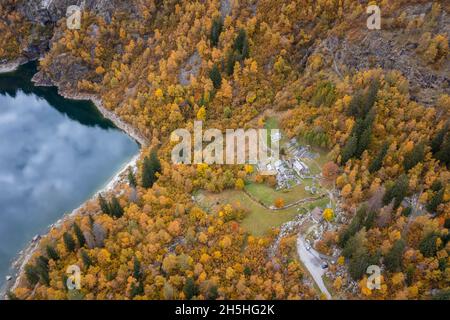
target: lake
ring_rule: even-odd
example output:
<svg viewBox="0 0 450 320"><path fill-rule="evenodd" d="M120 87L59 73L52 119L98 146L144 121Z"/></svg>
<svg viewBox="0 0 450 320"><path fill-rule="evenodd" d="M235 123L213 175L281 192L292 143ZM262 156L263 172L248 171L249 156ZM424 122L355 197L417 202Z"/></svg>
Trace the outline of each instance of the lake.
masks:
<svg viewBox="0 0 450 320"><path fill-rule="evenodd" d="M22 66L14 73L0 74L0 287L4 284L12 261L34 236L46 232L48 226L55 222L65 214L75 209L101 189L127 163L139 152L139 145L102 115L91 102L69 100L60 96L55 87L35 87L30 80L36 71L36 63L32 62Z"/></svg>

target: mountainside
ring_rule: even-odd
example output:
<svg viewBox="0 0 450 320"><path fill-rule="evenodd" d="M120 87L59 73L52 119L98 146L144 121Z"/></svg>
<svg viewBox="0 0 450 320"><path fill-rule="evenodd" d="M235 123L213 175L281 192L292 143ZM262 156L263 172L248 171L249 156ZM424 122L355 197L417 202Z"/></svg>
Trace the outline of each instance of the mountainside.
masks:
<svg viewBox="0 0 450 320"><path fill-rule="evenodd" d="M5 67L39 57L39 71L33 79L40 85L56 85L64 95L94 98L144 140L138 173L130 173L128 180L96 201L88 202L79 214L45 236L10 293L10 298L33 299L318 299L327 296L314 287L310 266L299 261L298 234L309 228L275 226L262 234L252 231L248 218L270 210L289 208L288 198L276 198L273 206L266 204L267 196L256 204L238 197L262 189L269 194L274 181L257 173L251 165L179 165L171 163L171 132L179 128L192 128L194 120L203 121L204 128L264 128L275 119L288 139L296 138L326 153L316 185L333 204L331 212L325 209L312 247L325 257L335 257L325 273L325 282L333 298L414 299L449 298L450 292L450 171L450 121L449 3L445 1L381 1L381 30L369 30L366 26L368 1L332 0L301 0L278 2L267 0L216 1L93 0L77 1L82 9L81 30L67 29L66 10L72 1L5 0L0 6L0 61ZM71 265L81 266L83 287L78 290L66 290L66 268ZM382 267L381 288L368 288L367 268L373 264ZM206 206L199 195L214 199L214 205ZM306 215L313 215L314 208L306 208ZM279 244L272 254L273 243Z"/></svg>

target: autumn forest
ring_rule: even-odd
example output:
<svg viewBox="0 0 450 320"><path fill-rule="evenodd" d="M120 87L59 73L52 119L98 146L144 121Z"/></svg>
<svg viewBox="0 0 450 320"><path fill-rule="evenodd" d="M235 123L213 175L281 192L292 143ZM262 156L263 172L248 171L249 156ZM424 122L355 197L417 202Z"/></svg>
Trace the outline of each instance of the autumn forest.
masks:
<svg viewBox="0 0 450 320"><path fill-rule="evenodd" d="M54 1L42 10L43 1L5 0L0 3L0 65L38 61L38 72L33 79L37 85L54 85L64 97L91 99L141 145L136 166L130 166L111 190L99 193L42 237L7 294L8 299L200 299L450 299L450 119L449 2L420 0L370 1L336 0L225 0L185 1L173 0L87 1L81 11L81 28L68 28L65 1ZM202 121L204 129L279 128L282 161L292 165L293 178L280 188L280 177L261 175L257 165L173 164L171 132L179 128L193 129L194 121ZM381 7L381 30L370 30L366 24L370 3ZM81 272L81 287L73 290L67 287L68 266L77 265ZM379 266L381 273L377 287L372 286L368 266ZM312 252L322 260L315 267L308 259ZM304 167L296 170L295 157ZM318 269L322 277L313 276Z"/></svg>

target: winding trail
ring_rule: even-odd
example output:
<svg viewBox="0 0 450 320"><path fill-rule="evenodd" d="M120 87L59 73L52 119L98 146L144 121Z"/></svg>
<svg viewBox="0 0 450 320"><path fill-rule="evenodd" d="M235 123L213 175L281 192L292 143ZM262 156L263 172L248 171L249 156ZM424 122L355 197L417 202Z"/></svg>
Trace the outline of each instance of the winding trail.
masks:
<svg viewBox="0 0 450 320"><path fill-rule="evenodd" d="M254 202L258 204L268 210L275 211L280 211L288 209L299 205L302 204L319 200L325 197L326 195L327 194L323 194L316 196L318 197L312 197L300 199L283 207L279 208L277 208L273 206L268 206L254 196L250 193L247 190L243 189L244 192L247 196L249 198Z"/></svg>

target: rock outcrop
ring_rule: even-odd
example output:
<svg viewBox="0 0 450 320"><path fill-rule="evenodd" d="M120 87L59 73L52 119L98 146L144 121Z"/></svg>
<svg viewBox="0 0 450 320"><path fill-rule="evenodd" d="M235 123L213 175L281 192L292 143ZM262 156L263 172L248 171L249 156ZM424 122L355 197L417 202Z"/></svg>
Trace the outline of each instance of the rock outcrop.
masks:
<svg viewBox="0 0 450 320"><path fill-rule="evenodd" d="M29 21L43 25L56 23L57 21L66 16L67 8L72 5L76 5L83 9L89 10L103 17L108 22L111 18L114 11L119 10L125 10L137 13L137 9L133 3L133 1L113 0L75 0L77 1L69 0L23 0L18 7L18 11L22 13Z"/></svg>
<svg viewBox="0 0 450 320"><path fill-rule="evenodd" d="M450 18L444 9L439 16L434 18L434 23L422 28L407 27L397 28L395 24L399 17L382 20L381 30L368 30L363 19L343 36L330 35L307 50L303 60L304 65L310 54L318 54L324 57L331 70L340 77L362 70L379 67L385 70L398 70L409 80L411 98L425 105L433 105L440 94L445 93L450 94L450 59L444 59L439 65L427 64L419 53L418 49L422 34L429 31L431 35L444 34L450 39ZM431 19L431 3L408 5L401 10L404 14L404 22L405 26L412 21L421 21L425 24L427 19Z"/></svg>
<svg viewBox="0 0 450 320"><path fill-rule="evenodd" d="M66 16L68 7L72 5L77 5L83 10L89 10L104 18L106 22L110 22L114 12L122 10L126 11L134 15L140 15L140 10L134 1L112 0L22 0L17 5L16 10L33 25L31 39L26 47L22 51L20 59L32 60L40 57L49 49L50 41L53 35L56 24L59 20Z"/></svg>

